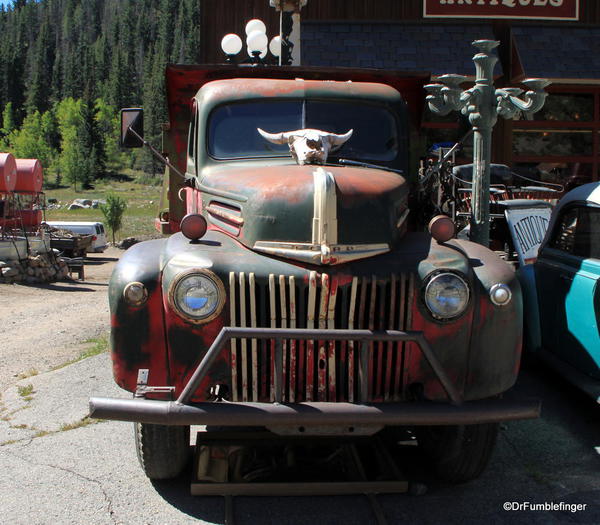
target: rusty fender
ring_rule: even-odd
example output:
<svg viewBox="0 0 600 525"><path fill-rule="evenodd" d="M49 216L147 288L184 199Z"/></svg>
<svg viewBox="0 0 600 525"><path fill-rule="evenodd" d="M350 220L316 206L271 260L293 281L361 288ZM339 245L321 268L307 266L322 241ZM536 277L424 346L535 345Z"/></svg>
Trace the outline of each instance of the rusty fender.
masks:
<svg viewBox="0 0 600 525"><path fill-rule="evenodd" d="M90 398L90 417L105 419L168 425L264 426L296 426L387 425L394 426L475 424L537 418L541 412L539 400L523 401L510 401L498 399L466 402L458 406L431 402L399 403L384 403L364 405L345 403L316 402L294 404L217 402L188 405L172 402L138 399Z"/></svg>

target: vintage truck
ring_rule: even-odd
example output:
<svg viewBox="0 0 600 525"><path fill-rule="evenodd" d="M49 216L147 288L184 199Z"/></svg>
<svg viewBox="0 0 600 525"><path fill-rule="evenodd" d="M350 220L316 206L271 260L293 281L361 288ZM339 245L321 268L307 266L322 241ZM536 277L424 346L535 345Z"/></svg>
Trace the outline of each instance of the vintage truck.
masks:
<svg viewBox="0 0 600 525"><path fill-rule="evenodd" d="M112 357L116 384L135 394L132 399L92 398L89 406L94 417L135 422L138 457L147 476L153 479L176 477L188 462L190 424L229 428L240 432L252 426L287 435L370 435L399 428L411 428L439 477L460 483L478 476L487 465L501 421L538 417L538 402L501 398L515 382L519 368L522 332L521 291L512 269L488 249L472 242L453 239L453 223L446 217L433 218L428 231L412 226L408 184L410 119L406 99L418 104L422 88L391 72L224 66L170 66L167 71L170 123L165 128L164 149L169 167L171 209L160 217L162 228L180 231L162 239L143 242L130 248L118 263L110 283ZM123 142L141 146L141 109L123 110Z"/></svg>

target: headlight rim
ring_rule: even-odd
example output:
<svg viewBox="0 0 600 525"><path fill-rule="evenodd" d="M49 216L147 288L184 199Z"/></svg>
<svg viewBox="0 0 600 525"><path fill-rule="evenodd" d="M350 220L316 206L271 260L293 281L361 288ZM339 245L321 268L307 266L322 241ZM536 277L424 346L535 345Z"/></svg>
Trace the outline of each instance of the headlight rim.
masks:
<svg viewBox="0 0 600 525"><path fill-rule="evenodd" d="M471 287L468 278L463 274L456 271L443 269L439 269L432 272L424 279L422 289L422 301L429 316L438 322L453 322L465 315L469 308L472 296ZM427 301L426 294L427 289L433 280L443 274L448 274L460 280L464 285L467 292L467 299L464 308L458 313L450 317L442 317L433 312Z"/></svg>
<svg viewBox="0 0 600 525"><path fill-rule="evenodd" d="M226 291L222 280L213 272L205 268L192 268L184 271L177 275L170 284L168 294L169 305L176 314L186 321L198 325L205 324L211 322L221 314L226 301ZM213 313L206 317L200 318L193 317L181 309L178 305L175 299L176 290L179 284L190 275L201 275L211 280L216 285L218 293L218 298L217 305Z"/></svg>

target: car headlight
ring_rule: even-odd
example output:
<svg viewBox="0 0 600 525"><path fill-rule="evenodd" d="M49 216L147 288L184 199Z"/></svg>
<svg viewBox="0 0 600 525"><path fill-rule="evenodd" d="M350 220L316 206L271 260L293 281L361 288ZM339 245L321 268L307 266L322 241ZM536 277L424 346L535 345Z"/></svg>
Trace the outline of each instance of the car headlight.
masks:
<svg viewBox="0 0 600 525"><path fill-rule="evenodd" d="M204 323L210 321L220 314L225 301L225 289L220 279L213 273L204 269L194 269L185 272L176 278L171 286L169 295L171 304L180 315L190 321L197 323Z"/></svg>
<svg viewBox="0 0 600 525"><path fill-rule="evenodd" d="M453 273L446 272L435 274L429 279L425 288L424 295L425 303L433 316L438 319L449 319L457 317L465 311L469 301L469 288L464 279Z"/></svg>

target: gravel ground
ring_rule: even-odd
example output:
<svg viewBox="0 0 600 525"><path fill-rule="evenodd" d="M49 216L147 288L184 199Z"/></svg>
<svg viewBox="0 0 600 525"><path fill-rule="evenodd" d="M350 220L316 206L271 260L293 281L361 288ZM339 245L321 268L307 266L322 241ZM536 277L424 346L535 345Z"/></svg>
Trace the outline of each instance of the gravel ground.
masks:
<svg viewBox="0 0 600 525"><path fill-rule="evenodd" d="M101 254L89 254L85 265L85 281L62 281L46 285L26 286L14 284L0 284L0 340L5 342L0 353L0 390L15 382L19 374L31 371L43 372L60 365L78 356L86 347L85 341L108 332L109 326L107 283L115 263L123 252L115 248L110 248Z"/></svg>

